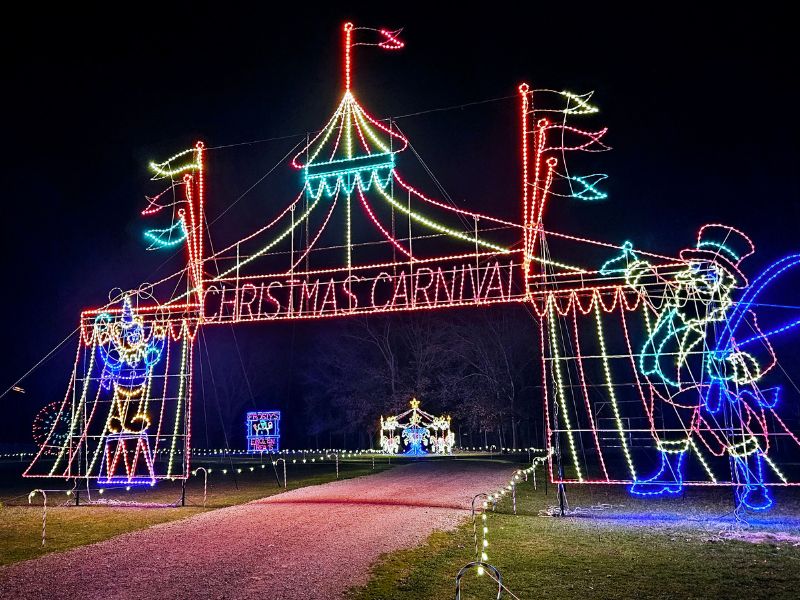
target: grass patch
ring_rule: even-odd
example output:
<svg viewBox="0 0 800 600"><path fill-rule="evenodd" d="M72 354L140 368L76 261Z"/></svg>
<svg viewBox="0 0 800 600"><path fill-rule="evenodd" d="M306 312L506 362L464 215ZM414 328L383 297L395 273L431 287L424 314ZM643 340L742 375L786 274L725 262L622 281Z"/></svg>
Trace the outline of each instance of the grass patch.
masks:
<svg viewBox="0 0 800 600"><path fill-rule="evenodd" d="M251 460L236 458L233 465L197 462L193 467L212 467L209 475L207 505L203 508L203 476L191 477L186 486L186 506L180 506L181 482L161 482L153 488L109 489L102 495L92 491L92 500L174 504L179 506L152 507L148 506L131 507L88 505L74 506L75 496L67 496L64 490L48 491L47 526L46 546L41 547L42 497L37 493L33 506L28 506L27 495L34 487L54 488L53 480L24 480L20 478L21 466L17 463L0 465L0 565L38 557L47 553L60 551L105 540L123 533L141 529L157 524L181 519L206 511L247 502L282 492L284 488L278 486L271 464L261 469L261 464ZM322 463L292 464L290 459L287 468L288 490L336 480L335 466L332 461ZM376 473L389 467L385 459L376 459L374 471L370 458L340 460L339 480ZM84 490L81 496L83 503L87 498ZM279 465L281 481L283 476Z"/></svg>
<svg viewBox="0 0 800 600"><path fill-rule="evenodd" d="M565 518L539 517L539 512L556 503L554 488L533 490L531 482L519 485L517 497L518 515L512 515L510 495L498 505L497 512L488 514L489 562L499 569L508 588L520 598L574 599L615 598L795 598L800 580L800 496L791 490L775 490L778 507L766 515L751 516L748 527L737 526L732 514L731 491L726 489L688 490L682 498L650 501L632 498L622 487L570 486L566 492L572 507L585 507L584 515ZM386 554L373 570L368 586L350 591L351 600L417 600L453 598L456 572L474 557L471 521L453 531L433 533L423 547ZM462 599L494 599L497 587L486 575L478 578L473 570L462 580ZM765 532L771 542L755 544L740 539L756 532Z"/></svg>

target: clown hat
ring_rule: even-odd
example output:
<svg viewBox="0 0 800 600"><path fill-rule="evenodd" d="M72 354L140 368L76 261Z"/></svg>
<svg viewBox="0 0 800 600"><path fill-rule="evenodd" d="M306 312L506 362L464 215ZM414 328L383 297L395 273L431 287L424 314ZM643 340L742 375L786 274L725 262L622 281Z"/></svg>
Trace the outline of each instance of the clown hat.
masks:
<svg viewBox="0 0 800 600"><path fill-rule="evenodd" d="M735 278L737 287L746 287L748 282L739 266L743 260L754 253L755 249L751 240L740 231L726 225L710 224L700 228L695 248L685 249L679 253L682 260L701 260L713 262L721 265Z"/></svg>

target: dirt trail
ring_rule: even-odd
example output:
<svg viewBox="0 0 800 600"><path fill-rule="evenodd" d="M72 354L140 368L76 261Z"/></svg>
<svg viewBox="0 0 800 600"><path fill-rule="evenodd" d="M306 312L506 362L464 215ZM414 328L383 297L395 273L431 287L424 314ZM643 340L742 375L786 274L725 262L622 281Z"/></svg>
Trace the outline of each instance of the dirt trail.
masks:
<svg viewBox="0 0 800 600"><path fill-rule="evenodd" d="M467 515L472 495L495 488L507 481L511 471L508 465L462 461L421 461L371 476L303 488L246 504L208 512L180 521L162 524L95 544L0 568L0 598L83 598L225 598L329 600L340 598L349 587L367 582L369 568L382 553L421 544L433 530L452 528Z"/></svg>

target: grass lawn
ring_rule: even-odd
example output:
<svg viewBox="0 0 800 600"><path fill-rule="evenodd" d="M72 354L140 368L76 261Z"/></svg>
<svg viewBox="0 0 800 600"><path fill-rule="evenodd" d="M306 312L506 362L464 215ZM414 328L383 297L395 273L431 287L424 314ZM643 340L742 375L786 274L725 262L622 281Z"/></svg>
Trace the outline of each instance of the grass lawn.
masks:
<svg viewBox="0 0 800 600"><path fill-rule="evenodd" d="M92 499L107 502L130 501L140 503L178 504L178 506L153 507L149 506L131 507L92 505L74 506L75 496L65 495L63 482L52 480L24 480L19 476L24 466L18 463L0 463L0 565L37 557L42 555L104 540L123 533L148 527L155 524L181 519L201 512L250 501L282 492L284 488L278 486L272 466L268 463L263 470L260 463L237 457L232 465L198 460L193 463L193 468L204 466L212 470L208 480L207 505L203 508L203 475L191 477L186 486L186 507L180 506L181 482L160 482L154 488L106 490L102 496L92 491ZM290 457L287 466L288 489L329 482L336 479L334 461L292 464ZM375 473L390 467L384 457L377 457L373 471L371 458L340 459L340 480ZM36 487L48 489L59 486L60 491L48 492L46 545L41 547L42 497L36 494L33 507L28 505L27 494ZM86 502L86 492L82 491L81 501ZM281 481L283 476L279 465Z"/></svg>
<svg viewBox="0 0 800 600"><path fill-rule="evenodd" d="M749 526L735 523L730 489L690 489L678 499L637 500L620 487L568 486L567 497L571 507L584 509L579 517L557 518L539 516L539 512L557 503L552 485L545 496L540 470L538 491L528 482L518 486L518 516L512 514L509 494L488 517L489 562L498 568L508 589L521 599L662 598L797 598L800 585L800 493L776 489L777 506L768 513L748 517ZM373 570L371 582L364 588L350 591L352 600L413 600L453 598L456 572L473 558L474 550L471 521L453 532L432 534L424 547L387 554ZM462 581L462 599L495 598L497 587L486 575L478 578L473 569ZM750 542L763 533L761 544Z"/></svg>

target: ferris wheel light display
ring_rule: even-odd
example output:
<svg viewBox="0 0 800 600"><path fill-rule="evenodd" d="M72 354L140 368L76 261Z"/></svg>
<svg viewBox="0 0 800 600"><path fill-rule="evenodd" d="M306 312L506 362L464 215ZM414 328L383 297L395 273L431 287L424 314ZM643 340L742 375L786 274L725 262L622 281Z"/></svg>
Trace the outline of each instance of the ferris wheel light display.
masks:
<svg viewBox="0 0 800 600"><path fill-rule="evenodd" d="M44 406L36 415L33 422L32 431L32 435L35 443L40 447L51 446L54 448L60 448L63 443L67 441L67 429L69 425L69 418L66 412L60 410L61 406L61 401L53 401Z"/></svg>

